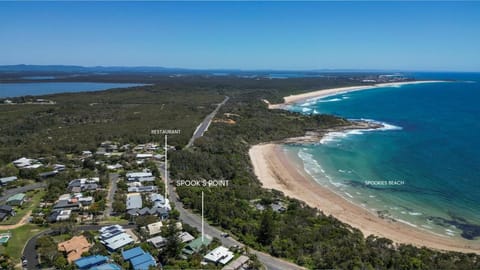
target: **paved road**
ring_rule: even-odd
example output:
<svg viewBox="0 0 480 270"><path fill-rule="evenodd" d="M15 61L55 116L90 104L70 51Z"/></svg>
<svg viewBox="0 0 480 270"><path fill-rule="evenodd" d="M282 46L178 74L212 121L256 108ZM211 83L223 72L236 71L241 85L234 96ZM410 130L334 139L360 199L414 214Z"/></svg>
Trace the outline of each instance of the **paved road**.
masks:
<svg viewBox="0 0 480 270"><path fill-rule="evenodd" d="M214 111L205 117L205 118L195 131L186 147L188 148L192 146L195 140L200 137L207 131L210 124L220 108L230 99L227 95L224 100L220 103L219 103Z"/></svg>
<svg viewBox="0 0 480 270"><path fill-rule="evenodd" d="M180 220L184 223L196 228L199 231L201 231L201 217L195 214L184 208L183 203L179 201L172 181L170 181L168 190L168 194L170 202L174 204L176 209L180 214ZM259 261L263 264L266 269L271 270L278 270L291 269L289 270L305 269L290 262L277 258L271 256L265 253L251 249L250 248L250 252L256 254ZM210 225L205 222L204 225L204 230L205 234L219 238L223 246L230 247L236 245L240 247L244 247L244 244L243 244L231 237L223 237L222 234L223 232L219 229ZM159 169L162 168L161 164L157 163ZM164 171L160 169L163 177Z"/></svg>
<svg viewBox="0 0 480 270"><path fill-rule="evenodd" d="M37 239L42 236L52 233L52 229L48 229L42 232L41 232L29 239L23 250L22 254L27 260L27 270L35 270L40 269L39 262L37 257L36 246ZM100 225L85 225L77 226L77 230L82 231L94 231L99 230L102 226L114 225L112 224L104 224ZM131 229L136 227L136 225L124 225L123 228L127 229Z"/></svg>
<svg viewBox="0 0 480 270"><path fill-rule="evenodd" d="M42 182L38 182L36 183L19 187L11 189L5 190L0 198L0 202L3 201L5 201L11 196L18 193L24 193L28 191L40 188L46 187L47 185L46 183Z"/></svg>
<svg viewBox="0 0 480 270"><path fill-rule="evenodd" d="M117 189L117 184L119 176L119 174L117 173L110 173L109 176L110 181L109 186L108 194L107 197L106 208L104 212L104 217L106 218L110 217L110 216L112 212L112 201L113 203L115 193Z"/></svg>
<svg viewBox="0 0 480 270"><path fill-rule="evenodd" d="M29 239L23 250L22 255L24 256L28 263L27 264L27 269L30 270L37 269L41 269L37 266L39 265L39 261L38 261L36 249L35 250L37 239L40 237L48 234L52 232L50 228L47 230L42 232L36 235Z"/></svg>
<svg viewBox="0 0 480 270"><path fill-rule="evenodd" d="M201 217L191 212L183 207L183 203L179 201L172 181L168 178L170 183L168 185L168 194L170 202L173 203L180 214L180 220L184 223L196 228L199 231L201 231ZM278 258L273 257L268 254L251 249L250 252L256 254L259 260L267 270L280 270L289 269L294 270L301 269L305 269L295 264ZM218 111L229 99L228 95L217 107L211 114L209 114L197 128L189 142L187 148L191 147L196 139L204 135L205 132ZM222 237L223 232L217 228L212 226L207 223L204 223L204 232L210 236L218 238L224 246L228 247L235 246L244 247L245 245L230 237ZM164 165L157 162L157 164L164 180L165 178L164 171Z"/></svg>

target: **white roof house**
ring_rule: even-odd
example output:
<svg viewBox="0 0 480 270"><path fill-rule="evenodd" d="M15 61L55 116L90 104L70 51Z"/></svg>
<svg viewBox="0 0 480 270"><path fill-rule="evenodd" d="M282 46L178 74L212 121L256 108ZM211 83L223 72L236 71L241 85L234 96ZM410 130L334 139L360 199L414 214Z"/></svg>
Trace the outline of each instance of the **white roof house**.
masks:
<svg viewBox="0 0 480 270"><path fill-rule="evenodd" d="M153 156L153 154L146 154L140 153L136 155L136 159L145 159L152 158Z"/></svg>
<svg viewBox="0 0 480 270"><path fill-rule="evenodd" d="M184 243L189 242L195 239L192 235L187 232L181 232L179 235L179 237L182 243Z"/></svg>
<svg viewBox="0 0 480 270"><path fill-rule="evenodd" d="M85 157L92 156L92 152L88 150L84 151L82 151L82 156L87 156Z"/></svg>
<svg viewBox="0 0 480 270"><path fill-rule="evenodd" d="M99 230L100 234L99 238L101 239L101 243L105 245L109 250L117 250L117 249L134 242L134 241L130 235L126 233L122 226L118 225L112 225L103 227Z"/></svg>
<svg viewBox="0 0 480 270"><path fill-rule="evenodd" d="M71 214L72 211L70 210L64 210L60 211L56 219L57 221L61 221L68 220L70 218Z"/></svg>
<svg viewBox="0 0 480 270"><path fill-rule="evenodd" d="M60 195L58 200L60 201L61 200L70 200L72 198L71 194L64 194Z"/></svg>
<svg viewBox="0 0 480 270"><path fill-rule="evenodd" d="M229 251L228 248L227 248L223 246L219 246L204 256L204 260L214 263L219 263L223 265L227 264L230 260L232 260L234 256L233 252Z"/></svg>
<svg viewBox="0 0 480 270"><path fill-rule="evenodd" d="M5 185L9 183L17 180L17 177L15 176L12 176L8 177L0 178L0 183L1 185Z"/></svg>
<svg viewBox="0 0 480 270"><path fill-rule="evenodd" d="M141 193L145 192L146 193L155 192L159 189L155 186L140 186L136 187L128 187L127 191L130 193Z"/></svg>
<svg viewBox="0 0 480 270"><path fill-rule="evenodd" d="M140 194L138 193L130 193L132 194L127 194L126 207L127 210L134 209L138 209L142 208L142 198Z"/></svg>
<svg viewBox="0 0 480 270"><path fill-rule="evenodd" d="M155 181L155 178L151 172L131 172L126 174L126 177L128 181L132 181L147 182Z"/></svg>
<svg viewBox="0 0 480 270"><path fill-rule="evenodd" d="M22 168L31 169L36 169L42 167L43 165L39 163L34 163L36 164L32 164L24 167Z"/></svg>
<svg viewBox="0 0 480 270"><path fill-rule="evenodd" d="M91 196L82 197L84 196L78 198L79 203L83 205L88 205L92 203L93 201L93 197Z"/></svg>
<svg viewBox="0 0 480 270"><path fill-rule="evenodd" d="M125 233L122 233L108 239L100 241L109 249L112 250L116 250L124 246L134 242L134 241L129 234Z"/></svg>
<svg viewBox="0 0 480 270"><path fill-rule="evenodd" d="M105 226L100 229L99 230L100 233L104 233L104 232L113 230L117 229L119 230L123 230L123 227L121 225L115 224L116 225Z"/></svg>
<svg viewBox="0 0 480 270"><path fill-rule="evenodd" d="M147 227L150 236L157 234L161 232L161 227L162 229L163 225L161 221L158 222L149 224L148 223Z"/></svg>
<svg viewBox="0 0 480 270"><path fill-rule="evenodd" d="M166 202L165 197L157 193L152 193L149 198L152 203L153 203L155 207L165 207Z"/></svg>
<svg viewBox="0 0 480 270"><path fill-rule="evenodd" d="M117 163L113 165L107 165L107 169L111 170L115 170L123 168L123 166L121 164Z"/></svg>
<svg viewBox="0 0 480 270"><path fill-rule="evenodd" d="M149 239L147 239L147 242L152 244L153 245L157 248L160 248L166 245L167 241L167 239L161 236L157 236Z"/></svg>
<svg viewBox="0 0 480 270"><path fill-rule="evenodd" d="M35 160L29 158L23 157L13 161L13 163L14 165L19 168L23 168L31 165L31 164L35 162Z"/></svg>
<svg viewBox="0 0 480 270"><path fill-rule="evenodd" d="M154 151L160 148L160 146L156 144L152 143L147 143L149 144L146 144L144 149L148 150L149 151Z"/></svg>

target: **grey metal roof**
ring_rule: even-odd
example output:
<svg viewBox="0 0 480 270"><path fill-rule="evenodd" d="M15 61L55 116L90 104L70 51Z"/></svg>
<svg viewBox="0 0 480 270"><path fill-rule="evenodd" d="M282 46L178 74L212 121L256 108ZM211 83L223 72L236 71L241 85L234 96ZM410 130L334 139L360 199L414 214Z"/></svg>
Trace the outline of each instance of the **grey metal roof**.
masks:
<svg viewBox="0 0 480 270"><path fill-rule="evenodd" d="M140 194L132 194L127 197L126 205L126 209L128 210L137 208L138 209L142 208L142 198Z"/></svg>

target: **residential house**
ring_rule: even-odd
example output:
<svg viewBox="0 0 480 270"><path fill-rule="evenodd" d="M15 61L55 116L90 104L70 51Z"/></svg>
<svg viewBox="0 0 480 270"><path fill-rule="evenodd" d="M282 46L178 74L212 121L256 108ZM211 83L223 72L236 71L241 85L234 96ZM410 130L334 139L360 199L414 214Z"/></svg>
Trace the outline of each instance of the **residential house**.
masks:
<svg viewBox="0 0 480 270"><path fill-rule="evenodd" d="M0 221L6 220L9 216L15 216L15 211L12 206L8 205L1 205L0 208Z"/></svg>
<svg viewBox="0 0 480 270"><path fill-rule="evenodd" d="M37 160L24 157L18 159L14 161L13 160L13 164L18 168L28 168L32 166L33 165L38 164L38 162Z"/></svg>
<svg viewBox="0 0 480 270"><path fill-rule="evenodd" d="M110 251L114 251L120 248L129 244L133 243L134 241L130 235L126 233L122 226L118 225L107 226L103 227L99 230L100 234L99 238L101 243L105 245Z"/></svg>
<svg viewBox="0 0 480 270"><path fill-rule="evenodd" d="M226 264L233 259L234 255L229 249L223 246L220 246L216 248L207 253L204 257L205 261L210 262L216 264L220 264L224 265Z"/></svg>
<svg viewBox="0 0 480 270"><path fill-rule="evenodd" d="M123 166L121 164L117 163L113 165L107 165L107 169L110 170L117 170L123 168Z"/></svg>
<svg viewBox="0 0 480 270"><path fill-rule="evenodd" d="M39 177L41 178L45 178L52 177L58 174L58 171L54 170L54 171L43 172L38 174Z"/></svg>
<svg viewBox="0 0 480 270"><path fill-rule="evenodd" d="M11 205L20 206L24 203L25 197L26 195L23 193L19 193L9 197L6 202L8 204L6 205Z"/></svg>
<svg viewBox="0 0 480 270"><path fill-rule="evenodd" d="M91 256L85 257L75 260L74 263L79 270L88 270L92 268L93 267L98 266L104 264L108 261L108 257L100 255L93 255Z"/></svg>
<svg viewBox="0 0 480 270"><path fill-rule="evenodd" d="M245 267L249 261L249 258L243 254L236 259L232 261L227 265L222 268L222 270L235 270L246 269L246 267Z"/></svg>
<svg viewBox="0 0 480 270"><path fill-rule="evenodd" d="M256 209L260 211L264 211L265 210L265 206L259 203L258 202L255 206Z"/></svg>
<svg viewBox="0 0 480 270"><path fill-rule="evenodd" d="M65 253L67 256L67 261L70 263L79 259L84 252L88 252L91 246L92 246L85 237L86 236L81 235L83 236L75 236L73 237L69 240L59 243L58 244L58 250Z"/></svg>
<svg viewBox="0 0 480 270"><path fill-rule="evenodd" d="M153 157L153 154L145 153L138 153L140 154L136 154L136 159L139 160L149 159Z"/></svg>
<svg viewBox="0 0 480 270"><path fill-rule="evenodd" d="M127 194L126 207L127 210L134 209L138 209L142 208L142 198L140 194L138 193L134 193L130 194Z"/></svg>
<svg viewBox="0 0 480 270"><path fill-rule="evenodd" d="M128 187L128 192L131 193L135 193L139 192L142 193L148 193L155 192L159 189L155 186L140 186L138 187Z"/></svg>
<svg viewBox="0 0 480 270"><path fill-rule="evenodd" d="M65 165L61 164L55 164L51 167L54 167L52 168L58 172L64 171L66 167Z"/></svg>
<svg viewBox="0 0 480 270"><path fill-rule="evenodd" d="M195 239L192 235L187 232L181 232L179 235L179 239L180 239L182 243L186 243L191 241Z"/></svg>
<svg viewBox="0 0 480 270"><path fill-rule="evenodd" d="M164 196L161 195L157 193L151 193L149 197L150 201L153 203L154 207L163 208L167 208L170 210L171 208L169 204L168 199L165 199Z"/></svg>
<svg viewBox="0 0 480 270"><path fill-rule="evenodd" d="M12 176L8 177L0 178L0 185L7 185L7 184L17 180L18 178L15 176Z"/></svg>
<svg viewBox="0 0 480 270"><path fill-rule="evenodd" d="M198 253L202 248L207 246L212 242L212 238L206 234L203 238L203 240L201 236L195 239L186 245L182 252L187 255L191 255L195 253Z"/></svg>
<svg viewBox="0 0 480 270"><path fill-rule="evenodd" d="M136 247L128 250L122 251L122 257L124 261L129 261L131 265L134 270L147 270L151 267L156 267L157 265L156 261L150 253L146 252L142 249L140 247Z"/></svg>
<svg viewBox="0 0 480 270"><path fill-rule="evenodd" d="M141 209L134 208L127 211L128 214L132 216L137 216L152 215L156 215L162 219L163 220L168 219L169 214L169 210L165 208L152 207L152 208L145 207Z"/></svg>
<svg viewBox="0 0 480 270"><path fill-rule="evenodd" d="M109 153L114 152L118 150L118 144L110 141L105 141L100 144L100 147L105 149L105 151Z"/></svg>
<svg viewBox="0 0 480 270"><path fill-rule="evenodd" d="M120 266L114 263L106 263L104 264L103 264L91 267L89 270L122 270Z"/></svg>
<svg viewBox="0 0 480 270"><path fill-rule="evenodd" d="M78 199L74 198L71 198L67 199L62 199L58 200L56 204L53 206L53 210L78 210L80 207L80 203L79 205Z"/></svg>
<svg viewBox="0 0 480 270"><path fill-rule="evenodd" d="M157 154L153 156L153 158L160 161L164 161L165 159L165 155Z"/></svg>
<svg viewBox="0 0 480 270"><path fill-rule="evenodd" d="M157 144L151 143L147 143L149 144L146 144L144 149L148 151L155 151L159 149L161 147Z"/></svg>
<svg viewBox="0 0 480 270"><path fill-rule="evenodd" d="M131 172L126 174L126 177L129 182L150 182L155 181L155 177L151 172L147 171L142 171L144 172Z"/></svg>
<svg viewBox="0 0 480 270"><path fill-rule="evenodd" d="M285 207L284 203L280 202L275 202L270 205L273 211L279 213L286 211L287 208Z"/></svg>
<svg viewBox="0 0 480 270"><path fill-rule="evenodd" d="M157 236L149 239L147 239L147 242L152 244L154 247L158 249L163 247L166 246L167 242L167 239L161 236Z"/></svg>
<svg viewBox="0 0 480 270"><path fill-rule="evenodd" d="M93 177L89 178L83 178L71 180L69 183L68 188L69 191L74 192L79 190L82 191L97 190L99 187L98 182L99 184L99 177Z"/></svg>
<svg viewBox="0 0 480 270"><path fill-rule="evenodd" d="M152 236L160 233L163 226L162 222L160 220L159 222L153 223L147 225L147 229L149 233L150 236Z"/></svg>
<svg viewBox="0 0 480 270"><path fill-rule="evenodd" d="M61 210L61 212L60 210L56 216L56 221L64 221L70 219L72 211L73 210Z"/></svg>
<svg viewBox="0 0 480 270"><path fill-rule="evenodd" d="M86 151L82 151L82 154L81 155L86 158L87 157L91 157L93 154L91 151L87 150Z"/></svg>

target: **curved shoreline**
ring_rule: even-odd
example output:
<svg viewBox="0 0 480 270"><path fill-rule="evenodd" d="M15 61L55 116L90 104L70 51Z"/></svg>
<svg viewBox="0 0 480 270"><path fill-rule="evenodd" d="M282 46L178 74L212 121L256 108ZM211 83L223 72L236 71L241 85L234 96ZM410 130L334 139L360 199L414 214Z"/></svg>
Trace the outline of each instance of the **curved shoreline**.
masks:
<svg viewBox="0 0 480 270"><path fill-rule="evenodd" d="M269 109L285 109L286 106L294 103L298 103L312 99L317 99L324 98L330 96L347 93L378 88L387 87L398 87L404 85L414 84L433 83L447 82L449 81L433 80L424 81L414 81L400 82L384 83L369 85L351 86L347 87L333 88L313 91L305 93L286 96L283 103L275 104L271 104L265 100L268 105Z"/></svg>
<svg viewBox="0 0 480 270"><path fill-rule="evenodd" d="M354 204L327 188L320 185L303 169L301 161L286 155L279 144L269 143L252 146L248 152L257 178L262 182L264 188L282 191L287 196L303 201L312 207L317 208L327 215L331 215L343 222L362 231L365 236L372 234L390 239L396 243L411 244L420 247L424 246L435 249L480 254L480 243L461 239L454 239L438 235L412 227L402 223L380 218L366 209Z"/></svg>
<svg viewBox="0 0 480 270"><path fill-rule="evenodd" d="M289 155L282 150L281 145L286 142L309 143L303 138L308 136L297 138L290 138L281 143L269 143L252 146L248 152L253 165L255 174L265 188L280 190L287 196L303 201L309 205L322 211L327 215L331 215L343 222L361 230L365 237L372 234L390 239L397 243L410 244L420 247L424 246L435 249L480 254L480 241L471 241L464 239L452 238L410 226L399 221L382 218L368 210L350 201L328 188L317 183L303 168L303 163L298 157ZM284 103L272 104L265 100L268 105L269 109L288 109L288 105L345 93L385 87L396 87L409 84L432 83L448 82L449 81L431 80L429 81L415 81L377 84L373 85L344 87L320 90L284 97Z"/></svg>

